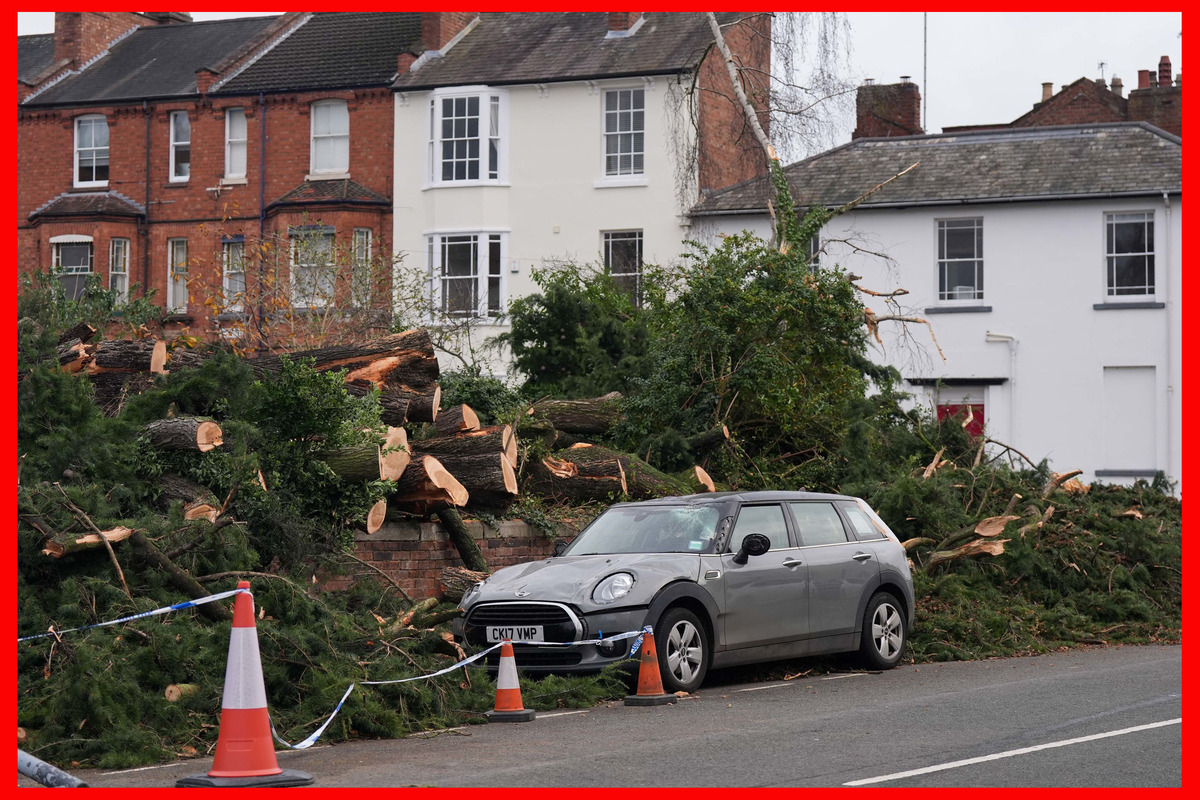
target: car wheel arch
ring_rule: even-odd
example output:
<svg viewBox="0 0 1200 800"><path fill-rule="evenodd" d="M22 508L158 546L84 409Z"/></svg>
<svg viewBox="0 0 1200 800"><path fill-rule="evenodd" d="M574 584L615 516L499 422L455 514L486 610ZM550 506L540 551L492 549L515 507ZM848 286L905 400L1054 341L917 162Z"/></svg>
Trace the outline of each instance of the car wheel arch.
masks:
<svg viewBox="0 0 1200 800"><path fill-rule="evenodd" d="M857 615L856 634L861 633L863 617L867 606L874 597L882 592L893 595L898 601L900 605L899 611L904 619L906 630L911 630L915 610L907 593L900 582L889 580L887 576L874 577L869 583L868 588L862 594L859 600Z"/></svg>
<svg viewBox="0 0 1200 800"><path fill-rule="evenodd" d="M715 621L719 612L715 601L708 592L694 582L683 580L670 583L662 588L647 607L646 624L654 625L670 607L679 606L689 609L695 613L706 629L711 647L714 651L721 648L716 633Z"/></svg>

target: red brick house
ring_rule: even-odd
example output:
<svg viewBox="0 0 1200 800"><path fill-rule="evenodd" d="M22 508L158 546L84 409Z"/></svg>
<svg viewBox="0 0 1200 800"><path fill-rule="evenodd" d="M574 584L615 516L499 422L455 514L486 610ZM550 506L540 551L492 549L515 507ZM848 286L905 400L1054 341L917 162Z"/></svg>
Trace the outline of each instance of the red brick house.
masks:
<svg viewBox="0 0 1200 800"><path fill-rule="evenodd" d="M391 232L392 83L398 54L419 45L422 21L417 13L302 13L198 23L182 12L59 12L54 35L18 37L18 256L20 273L56 272L70 293L79 290L86 275L97 274L103 286L125 292L138 285L168 310L167 330L245 330L272 316L344 305L361 290L371 292L370 305L386 307L391 301L386 284L350 288L334 281L328 268L335 261L388 257Z"/></svg>

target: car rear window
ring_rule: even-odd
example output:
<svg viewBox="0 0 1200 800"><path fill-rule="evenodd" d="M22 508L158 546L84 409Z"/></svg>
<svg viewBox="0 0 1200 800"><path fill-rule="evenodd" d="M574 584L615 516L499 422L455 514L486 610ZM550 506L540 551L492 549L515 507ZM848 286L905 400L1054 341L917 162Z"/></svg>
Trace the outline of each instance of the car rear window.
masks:
<svg viewBox="0 0 1200 800"><path fill-rule="evenodd" d="M806 546L841 543L845 543L847 539L846 532L839 516L831 503L819 502L796 502L789 505L798 526L802 544Z"/></svg>

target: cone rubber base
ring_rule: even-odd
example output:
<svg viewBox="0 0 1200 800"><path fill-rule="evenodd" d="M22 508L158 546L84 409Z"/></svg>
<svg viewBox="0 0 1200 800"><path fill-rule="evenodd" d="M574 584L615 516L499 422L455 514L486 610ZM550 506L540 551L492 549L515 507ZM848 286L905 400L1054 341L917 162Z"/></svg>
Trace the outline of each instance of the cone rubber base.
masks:
<svg viewBox="0 0 1200 800"><path fill-rule="evenodd" d="M624 704L632 706L654 706L675 703L678 698L673 694L649 695L636 695L627 695L624 699Z"/></svg>
<svg viewBox="0 0 1200 800"><path fill-rule="evenodd" d="M213 777L206 774L194 775L179 779L175 784L177 788L209 787L215 788L264 787L292 787L308 785L314 782L313 776L307 773L296 770L282 770L279 774L243 777Z"/></svg>
<svg viewBox="0 0 1200 800"><path fill-rule="evenodd" d="M525 722L534 720L537 712L533 709L517 709L519 710L498 711L496 710L484 712L488 722Z"/></svg>

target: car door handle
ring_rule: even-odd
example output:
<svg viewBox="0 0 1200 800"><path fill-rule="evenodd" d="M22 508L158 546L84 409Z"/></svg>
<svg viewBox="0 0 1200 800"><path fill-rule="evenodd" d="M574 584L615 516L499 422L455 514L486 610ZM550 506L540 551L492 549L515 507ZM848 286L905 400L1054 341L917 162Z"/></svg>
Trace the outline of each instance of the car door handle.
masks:
<svg viewBox="0 0 1200 800"><path fill-rule="evenodd" d="M867 553L860 553L853 554L852 558L857 561L861 563L871 558L871 554Z"/></svg>
<svg viewBox="0 0 1200 800"><path fill-rule="evenodd" d="M783 560L782 565L790 569L794 569L794 568L802 565L804 563L802 561L790 558Z"/></svg>

